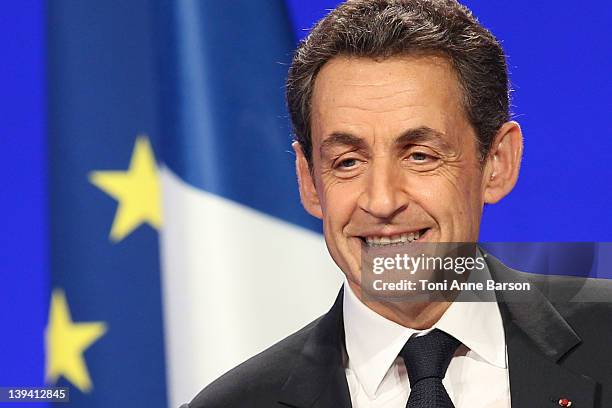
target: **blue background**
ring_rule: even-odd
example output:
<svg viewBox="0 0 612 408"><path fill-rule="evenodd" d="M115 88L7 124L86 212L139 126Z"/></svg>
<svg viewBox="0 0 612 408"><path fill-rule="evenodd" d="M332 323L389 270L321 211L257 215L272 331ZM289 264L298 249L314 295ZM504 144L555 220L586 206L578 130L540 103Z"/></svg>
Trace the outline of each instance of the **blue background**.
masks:
<svg viewBox="0 0 612 408"><path fill-rule="evenodd" d="M605 0L588 2L530 1L465 1L485 25L501 38L509 58L514 93L513 110L525 133L525 155L521 177L515 191L501 203L487 208L481 238L486 241L610 241L612 236L612 218L609 214L612 168L608 162L612 146L609 117L610 113L612 50L610 46L612 10ZM3 178L0 199L3 229L0 238L0 326L3 334L0 338L0 385L41 385L43 378L43 348L41 332L46 322L49 284L47 173L48 161L62 159L48 155L46 128L46 5L40 0L3 3L0 15L0 91L0 170ZM335 5L335 1L287 0L295 34L300 39L314 21Z"/></svg>

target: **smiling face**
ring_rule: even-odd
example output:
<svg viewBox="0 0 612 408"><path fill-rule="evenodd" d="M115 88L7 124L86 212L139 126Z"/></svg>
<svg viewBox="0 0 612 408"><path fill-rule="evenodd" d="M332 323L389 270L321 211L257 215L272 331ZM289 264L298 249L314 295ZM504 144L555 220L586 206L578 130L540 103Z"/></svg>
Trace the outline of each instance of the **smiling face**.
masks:
<svg viewBox="0 0 612 408"><path fill-rule="evenodd" d="M520 130L515 123L509 123L500 132L514 134L506 144L502 135L496 138L490 157L482 163L478 152L476 135L461 104L461 91L455 74L446 58L432 56L401 56L378 61L369 58L337 57L325 64L317 76L312 97L311 128L313 148L311 172L299 146L295 144L302 201L307 211L323 220L325 239L332 257L347 276L352 287L359 285L362 244L379 245L399 241L460 242L477 242L484 202L496 202L511 189L518 173L517 164L513 181L496 187L495 172L499 171L502 181L511 175L504 166L504 159L515 157L520 163ZM509 146L511 151L504 153L503 149ZM496 152L497 147L501 148L499 158Z"/></svg>

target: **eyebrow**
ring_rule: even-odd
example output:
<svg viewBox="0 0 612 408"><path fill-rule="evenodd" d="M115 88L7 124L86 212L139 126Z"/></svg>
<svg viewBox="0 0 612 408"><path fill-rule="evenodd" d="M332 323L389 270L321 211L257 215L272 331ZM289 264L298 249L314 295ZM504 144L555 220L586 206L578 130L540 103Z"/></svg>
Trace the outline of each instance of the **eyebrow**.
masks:
<svg viewBox="0 0 612 408"><path fill-rule="evenodd" d="M336 146L346 146L353 147L357 150L367 150L367 144L363 138L353 135L349 133L339 132L334 132L322 142L319 150L322 157L325 150L332 148Z"/></svg>
<svg viewBox="0 0 612 408"><path fill-rule="evenodd" d="M450 150L450 145L446 142L444 133L427 126L422 126L416 128L408 129L395 139L394 144L397 149L404 149L409 146L417 144L430 143L443 150ZM355 148L357 150L367 150L367 142L362 138L349 133L341 132L334 132L321 143L320 152L322 157L325 150L338 146L346 146Z"/></svg>
<svg viewBox="0 0 612 408"><path fill-rule="evenodd" d="M430 143L439 149L447 151L451 148L446 140L446 135L442 132L426 126L423 126L415 128L409 129L403 132L400 136L395 139L394 143L397 148L403 149L411 145L426 143Z"/></svg>

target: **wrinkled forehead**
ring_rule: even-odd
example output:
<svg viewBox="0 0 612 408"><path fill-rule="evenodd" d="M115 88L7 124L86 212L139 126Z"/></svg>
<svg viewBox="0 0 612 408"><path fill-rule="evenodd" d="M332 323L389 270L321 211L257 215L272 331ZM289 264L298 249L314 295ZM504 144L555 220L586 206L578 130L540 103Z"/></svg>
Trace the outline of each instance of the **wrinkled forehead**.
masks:
<svg viewBox="0 0 612 408"><path fill-rule="evenodd" d="M339 56L331 60L323 66L316 79L313 94L311 123L313 139L313 144L317 145L334 133L342 132L360 135L362 137L386 135L390 137L401 133L410 128L428 127L452 137L457 130L465 131L464 126L469 125L463 108L461 88L454 70L449 60L441 56L424 55L420 56L401 56L380 60L358 57Z"/></svg>

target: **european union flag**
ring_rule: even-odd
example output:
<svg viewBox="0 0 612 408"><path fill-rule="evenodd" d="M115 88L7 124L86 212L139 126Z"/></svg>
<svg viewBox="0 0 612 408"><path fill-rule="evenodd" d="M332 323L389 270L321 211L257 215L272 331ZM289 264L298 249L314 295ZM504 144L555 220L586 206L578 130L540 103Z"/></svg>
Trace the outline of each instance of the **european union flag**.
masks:
<svg viewBox="0 0 612 408"><path fill-rule="evenodd" d="M284 1L153 1L82 3L61 0L49 3L49 95L52 284L46 340L46 382L71 387L71 405L84 407L135 406L152 407L179 406L215 377L321 314L335 296L341 278L326 252L317 222L301 209L290 151L291 134L284 99L284 81L295 44ZM280 302L293 308L277 308Z"/></svg>
<svg viewBox="0 0 612 408"><path fill-rule="evenodd" d="M142 0L126 2L77 2L59 1L48 2L48 42L50 189L51 291L48 323L45 332L46 365L45 376L47 383L70 387L71 407L114 407L127 406L167 407L158 236L162 223L158 177L159 137L157 126L155 63L149 2Z"/></svg>

